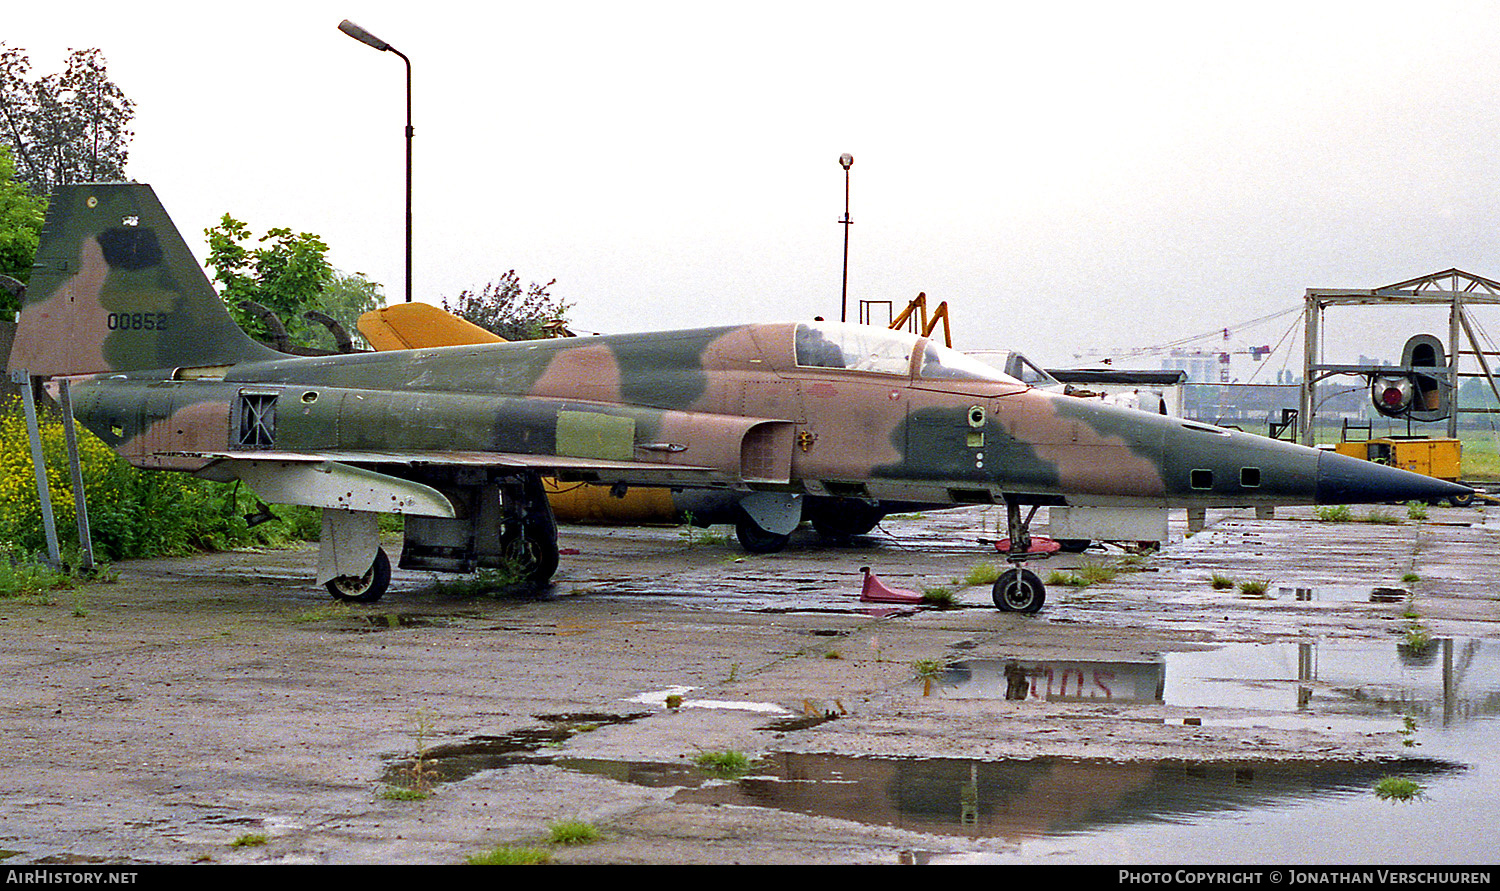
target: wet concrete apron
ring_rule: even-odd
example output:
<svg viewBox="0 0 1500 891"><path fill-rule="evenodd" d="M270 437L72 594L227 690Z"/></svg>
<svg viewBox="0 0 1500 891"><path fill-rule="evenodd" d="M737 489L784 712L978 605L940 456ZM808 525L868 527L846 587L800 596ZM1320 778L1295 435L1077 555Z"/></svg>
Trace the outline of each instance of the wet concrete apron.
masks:
<svg viewBox="0 0 1500 891"><path fill-rule="evenodd" d="M8 758L1 762L0 844L12 862L460 862L473 851L545 838L548 821L580 817L603 830L602 841L552 852L562 862L882 862L981 859L1171 861L1298 859L1331 849L1384 862L1463 860L1474 849L1442 825L1493 817L1493 713L1499 709L1496 534L1480 509L1430 509L1428 522L1319 524L1305 511L1269 522L1223 513L1209 529L1087 587L1069 587L1091 565L1120 564L1118 548L1033 565L1049 583L1047 608L1036 617L997 613L986 587L961 584L975 564L999 562L975 539L995 537L996 511L977 509L893 518L853 548L816 548L810 533L781 554L747 558L733 545L674 529L564 529L562 570L545 598L488 598L400 571L385 602L364 608L334 605L311 583L315 553L303 550L136 562L120 567L120 580L36 604L0 603L0 659L9 681L0 727ZM954 589L954 609L872 607L856 600L863 564L897 587ZM760 759L747 775L725 779L693 766L696 755L723 749ZM1392 772L1424 784L1428 798L1399 806L1377 800L1372 785ZM1223 839L1274 814L1302 828L1226 847ZM421 801L389 798L388 789L417 785L434 793Z"/></svg>

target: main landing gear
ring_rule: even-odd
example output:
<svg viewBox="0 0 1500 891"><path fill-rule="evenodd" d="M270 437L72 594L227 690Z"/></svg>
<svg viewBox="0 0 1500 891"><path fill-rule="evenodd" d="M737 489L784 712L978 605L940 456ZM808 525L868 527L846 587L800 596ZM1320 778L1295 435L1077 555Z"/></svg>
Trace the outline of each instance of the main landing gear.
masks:
<svg viewBox="0 0 1500 891"><path fill-rule="evenodd" d="M533 589L544 587L557 569L559 557L557 527L541 479L535 472L501 473L485 469L430 467L417 482L437 489L454 507L455 517L410 514L405 519L400 568L469 574L481 568L497 569L510 585ZM380 547L375 513L325 509L319 575L331 595L340 601L375 603L389 586L392 562Z"/></svg>
<svg viewBox="0 0 1500 891"><path fill-rule="evenodd" d="M360 576L348 575L335 577L325 583L325 587L336 600L359 603L372 603L378 601L388 588L391 577L391 565L385 550L377 548L372 565Z"/></svg>
<svg viewBox="0 0 1500 891"><path fill-rule="evenodd" d="M1000 611L1033 614L1040 610L1045 602L1045 587L1037 575L1020 565L1029 560L1045 557L1046 553L1033 551L1029 525L1038 508L1034 504L1023 521L1021 517L1019 504L1007 498L1006 502L1009 538L1009 549L1005 552L1006 560L1014 567L1002 573L994 584L992 594L995 605Z"/></svg>

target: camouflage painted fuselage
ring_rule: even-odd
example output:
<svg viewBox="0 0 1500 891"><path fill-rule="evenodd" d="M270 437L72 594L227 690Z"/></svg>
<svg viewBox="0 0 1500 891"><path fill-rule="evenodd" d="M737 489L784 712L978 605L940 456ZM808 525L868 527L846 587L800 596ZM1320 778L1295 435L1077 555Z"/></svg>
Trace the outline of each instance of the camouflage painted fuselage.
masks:
<svg viewBox="0 0 1500 891"><path fill-rule="evenodd" d="M75 412L83 423L139 466L199 470L226 453L315 453L357 463L390 464L461 453L477 461L487 452L530 466L606 482L722 486L936 504L997 502L1004 495L1103 503L1148 501L1160 504L1242 505L1317 501L1319 452L1292 444L1026 387L1014 381L924 379L917 368L925 343L911 337L912 365L905 374L798 366L794 350L795 323L241 363L216 380L161 380L160 372L104 377L74 386ZM274 422L252 438L240 422L247 396L273 404Z"/></svg>
<svg viewBox="0 0 1500 891"><path fill-rule="evenodd" d="M1432 500L1470 492L1464 487L1288 443L1036 389L922 337L862 326L791 323L289 359L254 342L237 328L148 186L121 184L66 186L54 194L10 364L41 377L70 377L76 417L135 465L247 481L266 497L362 515L391 510L433 519L408 525L408 552L433 565L471 567L525 545L556 558L555 531L539 477L714 491L730 495L742 517L779 536L791 530L808 502L828 516L864 510L846 529L857 529L892 504L1244 505ZM319 581L365 566L376 549L373 519L349 524L325 512L325 535L343 535Z"/></svg>

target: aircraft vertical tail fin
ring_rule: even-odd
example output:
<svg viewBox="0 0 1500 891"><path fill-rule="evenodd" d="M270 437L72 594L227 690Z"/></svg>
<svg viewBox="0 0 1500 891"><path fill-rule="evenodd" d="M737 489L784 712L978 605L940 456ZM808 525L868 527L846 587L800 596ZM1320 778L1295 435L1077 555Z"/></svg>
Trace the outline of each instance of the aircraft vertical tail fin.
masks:
<svg viewBox="0 0 1500 891"><path fill-rule="evenodd" d="M218 365L278 358L281 354L254 342L235 323L148 184L73 184L54 189L8 365L39 376L80 375Z"/></svg>

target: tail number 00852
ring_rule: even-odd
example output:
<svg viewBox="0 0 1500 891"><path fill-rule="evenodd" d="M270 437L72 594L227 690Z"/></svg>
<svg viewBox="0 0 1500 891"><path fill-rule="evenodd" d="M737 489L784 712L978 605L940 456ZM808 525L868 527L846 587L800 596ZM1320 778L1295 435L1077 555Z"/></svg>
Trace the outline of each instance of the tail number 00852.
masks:
<svg viewBox="0 0 1500 891"><path fill-rule="evenodd" d="M109 330L127 331L164 331L168 329L168 313L151 313L133 312L131 313L107 313L107 326Z"/></svg>

